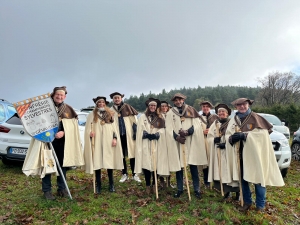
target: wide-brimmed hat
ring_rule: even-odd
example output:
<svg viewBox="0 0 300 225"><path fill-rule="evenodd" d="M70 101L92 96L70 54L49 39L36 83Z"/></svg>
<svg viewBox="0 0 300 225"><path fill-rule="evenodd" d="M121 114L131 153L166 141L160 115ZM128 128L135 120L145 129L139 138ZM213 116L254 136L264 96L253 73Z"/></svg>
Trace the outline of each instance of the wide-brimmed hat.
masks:
<svg viewBox="0 0 300 225"><path fill-rule="evenodd" d="M171 101L175 101L176 98L184 99L184 101L187 97L184 95L180 93L176 93L171 99Z"/></svg>
<svg viewBox="0 0 300 225"><path fill-rule="evenodd" d="M160 107L161 103L159 99L153 98L151 97L147 100L146 100L145 104L148 108L148 106L151 102L155 102L157 104L157 108Z"/></svg>
<svg viewBox="0 0 300 225"><path fill-rule="evenodd" d="M221 103L215 106L215 112L218 113L218 110L222 108L226 110L227 110L229 116L230 114L231 116L231 112L232 110L228 107L229 106L223 103Z"/></svg>
<svg viewBox="0 0 300 225"><path fill-rule="evenodd" d="M124 96L125 95L118 92L115 92L110 94L110 97L112 100L115 95L121 96L122 99Z"/></svg>
<svg viewBox="0 0 300 225"><path fill-rule="evenodd" d="M200 106L204 105L208 105L211 107L209 108L214 108L213 104L211 102L207 101L203 101L199 103Z"/></svg>
<svg viewBox="0 0 300 225"><path fill-rule="evenodd" d="M255 100L251 100L247 98L239 98L230 103L234 106L241 104L245 102L248 102L250 106L251 105L252 105L254 101Z"/></svg>
<svg viewBox="0 0 300 225"><path fill-rule="evenodd" d="M97 97L92 99L97 106L97 102L102 99L104 100L106 105L110 104L108 103L110 102L106 101L106 97L101 96L97 96Z"/></svg>
<svg viewBox="0 0 300 225"><path fill-rule="evenodd" d="M63 87L56 87L54 88L52 93L51 94L52 99L53 97L57 90L58 91L64 91L65 94L67 94L66 86L61 86Z"/></svg>

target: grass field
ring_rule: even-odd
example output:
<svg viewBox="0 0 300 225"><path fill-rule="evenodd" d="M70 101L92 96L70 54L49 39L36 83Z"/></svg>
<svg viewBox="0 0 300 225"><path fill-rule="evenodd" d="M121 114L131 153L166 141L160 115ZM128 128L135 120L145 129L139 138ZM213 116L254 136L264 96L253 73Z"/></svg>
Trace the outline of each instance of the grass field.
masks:
<svg viewBox="0 0 300 225"><path fill-rule="evenodd" d="M285 186L280 188L272 187L267 187L267 202L265 212L259 213L252 209L246 213L241 213L237 210L238 202L231 199L225 203L220 194L217 190L203 189L201 176L201 190L203 198L199 200L192 196L192 202L188 201L187 191L181 198L177 199L172 197L176 190L171 188L159 192L159 199L155 201L155 195L146 196L144 180L142 176L143 183L139 184L132 180L122 183L118 182L121 176L121 171L114 171L114 176L116 192L111 194L108 190L108 180L106 172L102 172L102 193L98 195L93 195L92 177L79 169L68 171L67 180L73 199L63 198L58 198L54 201L46 201L41 190L41 180L37 177L26 177L21 171L22 165L7 166L0 162L1 183L0 192L0 224L178 224L296 224L300 224L300 162L293 162L285 179ZM54 194L56 191L56 181L54 175L52 181ZM175 184L175 178L173 174L171 183Z"/></svg>

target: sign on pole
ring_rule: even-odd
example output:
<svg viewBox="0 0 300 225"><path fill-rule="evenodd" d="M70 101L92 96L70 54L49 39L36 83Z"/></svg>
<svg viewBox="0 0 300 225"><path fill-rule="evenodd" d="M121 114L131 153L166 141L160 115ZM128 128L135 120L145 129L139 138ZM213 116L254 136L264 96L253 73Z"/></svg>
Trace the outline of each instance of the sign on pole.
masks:
<svg viewBox="0 0 300 225"><path fill-rule="evenodd" d="M29 135L38 140L44 142L49 142L47 143L54 141L55 135L58 131L59 121L57 113L52 99L49 93L42 95L36 97L27 99L13 104L21 120L25 129Z"/></svg>

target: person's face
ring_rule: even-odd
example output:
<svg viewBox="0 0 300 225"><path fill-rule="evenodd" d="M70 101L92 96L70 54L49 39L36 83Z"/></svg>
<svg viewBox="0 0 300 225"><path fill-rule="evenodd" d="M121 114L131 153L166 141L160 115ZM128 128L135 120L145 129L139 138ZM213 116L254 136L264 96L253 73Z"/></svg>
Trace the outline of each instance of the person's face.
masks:
<svg viewBox="0 0 300 225"><path fill-rule="evenodd" d="M180 98L175 98L174 103L175 106L178 107L182 107L183 103L184 103L184 99Z"/></svg>
<svg viewBox="0 0 300 225"><path fill-rule="evenodd" d="M113 97L113 101L115 105L120 105L122 101L122 100L121 96L116 95Z"/></svg>
<svg viewBox="0 0 300 225"><path fill-rule="evenodd" d="M228 118L228 112L226 110L222 109L221 109L219 110L218 111L218 116L221 120L222 119Z"/></svg>
<svg viewBox="0 0 300 225"><path fill-rule="evenodd" d="M168 112L169 108L167 104L162 104L160 108L162 113L164 113Z"/></svg>
<svg viewBox="0 0 300 225"><path fill-rule="evenodd" d="M239 111L237 112L244 113L249 109L249 104L247 101L240 104L237 104L236 107L236 109Z"/></svg>
<svg viewBox="0 0 300 225"><path fill-rule="evenodd" d="M62 103L65 99L66 97L65 92L61 91L56 91L53 97L54 102L57 104L58 104Z"/></svg>
<svg viewBox="0 0 300 225"><path fill-rule="evenodd" d="M203 113L208 114L209 113L211 108L210 107L208 104L203 104L202 106L201 104L201 109Z"/></svg>
<svg viewBox="0 0 300 225"><path fill-rule="evenodd" d="M150 112L155 112L157 107L157 105L156 104L152 104L152 103L148 105Z"/></svg>
<svg viewBox="0 0 300 225"><path fill-rule="evenodd" d="M104 108L106 105L104 100L102 99L97 102L97 107L100 108Z"/></svg>

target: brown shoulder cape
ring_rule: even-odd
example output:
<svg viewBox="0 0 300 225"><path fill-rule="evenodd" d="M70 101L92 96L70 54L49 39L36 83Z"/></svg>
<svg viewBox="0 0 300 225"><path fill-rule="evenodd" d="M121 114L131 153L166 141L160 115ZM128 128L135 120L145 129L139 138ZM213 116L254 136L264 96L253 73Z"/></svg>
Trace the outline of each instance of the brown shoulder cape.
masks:
<svg viewBox="0 0 300 225"><path fill-rule="evenodd" d="M185 103L184 108L181 114L176 110L178 108L176 107L172 107L172 111L178 116L188 118L199 118L199 115L195 108L186 104Z"/></svg>
<svg viewBox="0 0 300 225"><path fill-rule="evenodd" d="M207 118L207 122L203 117L203 115L200 115L199 117L202 122L207 125L207 128L209 128L214 121L218 119L218 116L215 114L209 114L211 115Z"/></svg>
<svg viewBox="0 0 300 225"><path fill-rule="evenodd" d="M57 108L56 106L58 115L61 119L68 119L77 118L78 116L77 114L72 107L65 103L63 103Z"/></svg>
<svg viewBox="0 0 300 225"><path fill-rule="evenodd" d="M155 116L152 121L149 120L149 116L147 112L145 114L148 121L153 127L158 129L163 128L165 128L165 120L161 117L159 117L156 113Z"/></svg>
<svg viewBox="0 0 300 225"><path fill-rule="evenodd" d="M122 108L121 106L120 110L116 109L115 104L113 107L114 110L123 117L125 117L133 115L138 115L138 112L130 105L126 103L123 103Z"/></svg>
<svg viewBox="0 0 300 225"><path fill-rule="evenodd" d="M242 132L246 132L254 130L256 128L265 129L269 131L270 134L272 132L271 128L273 127L268 121L256 113L255 112L251 112L246 118L241 121L237 115L234 117L235 121L239 126Z"/></svg>

